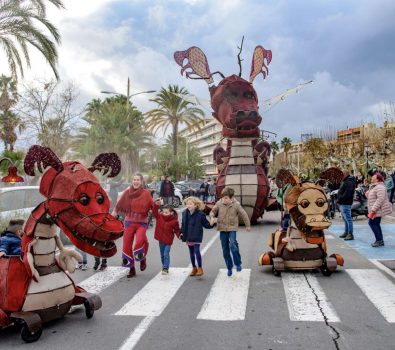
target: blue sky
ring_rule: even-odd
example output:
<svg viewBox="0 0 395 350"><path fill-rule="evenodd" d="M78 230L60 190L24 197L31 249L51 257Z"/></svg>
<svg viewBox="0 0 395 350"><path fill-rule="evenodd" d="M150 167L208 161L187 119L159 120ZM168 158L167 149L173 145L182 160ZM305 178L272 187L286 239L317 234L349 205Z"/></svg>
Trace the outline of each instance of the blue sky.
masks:
<svg viewBox="0 0 395 350"><path fill-rule="evenodd" d="M83 105L91 99L101 97L100 90L113 90L126 93L126 80L130 75L133 92L155 89L172 84L186 86L191 94L208 99L208 89L204 81L188 80L180 75L180 68L173 60L173 52L197 45L206 53L211 71L221 70L227 76L238 72L237 54L241 36L246 36L242 55L244 78L248 78L253 50L257 44L273 51L273 58L266 81L260 75L255 79L254 84L261 102L305 81L314 79L314 83L267 111L261 106L263 121L261 127L278 133L277 141L286 136L298 142L300 134L329 127L340 128L357 125L362 121L382 123L386 102L395 101L395 2L390 0L345 0L277 1L253 0L97 0L93 1L65 0L66 11L50 10L49 17L57 24L62 36L59 67L63 81L73 81L80 91L79 105ZM27 79L50 74L44 63L37 57ZM144 112L153 107L147 94L134 98L135 104Z"/></svg>

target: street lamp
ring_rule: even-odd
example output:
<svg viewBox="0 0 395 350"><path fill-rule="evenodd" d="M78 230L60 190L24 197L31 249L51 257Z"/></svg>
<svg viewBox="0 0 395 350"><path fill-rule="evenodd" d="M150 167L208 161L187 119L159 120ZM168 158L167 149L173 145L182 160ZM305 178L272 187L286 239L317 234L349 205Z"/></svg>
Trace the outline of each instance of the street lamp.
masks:
<svg viewBox="0 0 395 350"><path fill-rule="evenodd" d="M368 176L369 165L368 161L369 157L370 146L369 144L365 144L364 147L364 149L366 157L366 179Z"/></svg>
<svg viewBox="0 0 395 350"><path fill-rule="evenodd" d="M127 85L127 93L126 95L118 92L108 91L101 91L101 93L108 94L113 94L122 96L126 97L127 101L127 108L129 108L129 103L128 103L131 97L141 94L148 93L154 93L157 91L155 90L151 90L139 92L132 94L130 94L130 79L128 76Z"/></svg>

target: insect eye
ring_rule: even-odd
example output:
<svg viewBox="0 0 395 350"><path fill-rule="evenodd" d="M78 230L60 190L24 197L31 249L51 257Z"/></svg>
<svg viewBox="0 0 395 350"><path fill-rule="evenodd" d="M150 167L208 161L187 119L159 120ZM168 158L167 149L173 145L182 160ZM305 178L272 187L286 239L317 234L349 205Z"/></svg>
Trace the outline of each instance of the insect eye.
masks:
<svg viewBox="0 0 395 350"><path fill-rule="evenodd" d="M253 95L252 92L248 91L246 92L244 92L243 96L248 99L253 99Z"/></svg>
<svg viewBox="0 0 395 350"><path fill-rule="evenodd" d="M79 203L83 205L83 206L87 206L89 204L90 200L90 199L86 194L82 194L79 199Z"/></svg>
<svg viewBox="0 0 395 350"><path fill-rule="evenodd" d="M317 202L315 202L318 207L323 207L325 203L324 199L320 198L315 201Z"/></svg>
<svg viewBox="0 0 395 350"><path fill-rule="evenodd" d="M103 194L99 193L97 193L96 196L96 200L98 204L103 204L104 202L104 198Z"/></svg>
<svg viewBox="0 0 395 350"><path fill-rule="evenodd" d="M300 206L303 208L307 208L309 206L310 202L307 200L305 199L300 202Z"/></svg>

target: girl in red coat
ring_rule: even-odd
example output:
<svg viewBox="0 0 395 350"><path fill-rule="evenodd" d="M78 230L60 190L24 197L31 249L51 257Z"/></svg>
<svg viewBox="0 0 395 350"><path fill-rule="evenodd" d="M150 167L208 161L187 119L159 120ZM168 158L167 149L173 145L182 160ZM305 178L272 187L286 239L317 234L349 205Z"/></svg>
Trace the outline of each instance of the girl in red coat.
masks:
<svg viewBox="0 0 395 350"><path fill-rule="evenodd" d="M143 176L137 172L133 177L132 185L123 193L116 205L112 215L117 216L119 212L125 215L124 227L122 259L123 266L131 268L127 277L134 277L136 274L135 265L135 261L140 261L140 270L143 271L146 269L146 257L149 245L146 233L148 225L148 211L152 209L154 204L150 192L143 188ZM135 239L135 245L132 244Z"/></svg>
<svg viewBox="0 0 395 350"><path fill-rule="evenodd" d="M168 204L164 206L161 214L158 210L158 206L160 205L160 200L157 200L154 204L153 210L153 214L156 219L156 224L154 238L159 241L159 243L161 258L163 268L162 269L162 274L166 275L169 273L170 257L170 251L174 238L174 234L180 239L180 231L177 212L173 208L172 206Z"/></svg>

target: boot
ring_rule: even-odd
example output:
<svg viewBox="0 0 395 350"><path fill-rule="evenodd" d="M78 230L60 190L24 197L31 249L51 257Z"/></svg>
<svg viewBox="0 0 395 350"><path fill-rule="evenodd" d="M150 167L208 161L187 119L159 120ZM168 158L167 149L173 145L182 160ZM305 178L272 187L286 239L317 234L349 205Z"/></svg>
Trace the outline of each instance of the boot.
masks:
<svg viewBox="0 0 395 350"><path fill-rule="evenodd" d="M198 267L197 271L196 276L202 276L204 273L202 267Z"/></svg>
<svg viewBox="0 0 395 350"><path fill-rule="evenodd" d="M378 240L371 244L372 247L377 247L384 246L384 241L382 240Z"/></svg>
<svg viewBox="0 0 395 350"><path fill-rule="evenodd" d="M127 278L131 278L136 276L136 272L135 267L131 267L129 271L129 275L128 273Z"/></svg>
<svg viewBox="0 0 395 350"><path fill-rule="evenodd" d="M143 271L145 270L147 266L146 261L146 259L145 259L141 261L140 264L140 270Z"/></svg>
<svg viewBox="0 0 395 350"><path fill-rule="evenodd" d="M343 233L343 234L338 237L341 238L343 239L347 237L348 233L346 232Z"/></svg>
<svg viewBox="0 0 395 350"><path fill-rule="evenodd" d="M198 270L197 269L196 267L193 267L191 272L190 275L192 277L196 275Z"/></svg>
<svg viewBox="0 0 395 350"><path fill-rule="evenodd" d="M348 233L346 237L343 239L346 241L350 240L354 240L354 237L352 233Z"/></svg>

